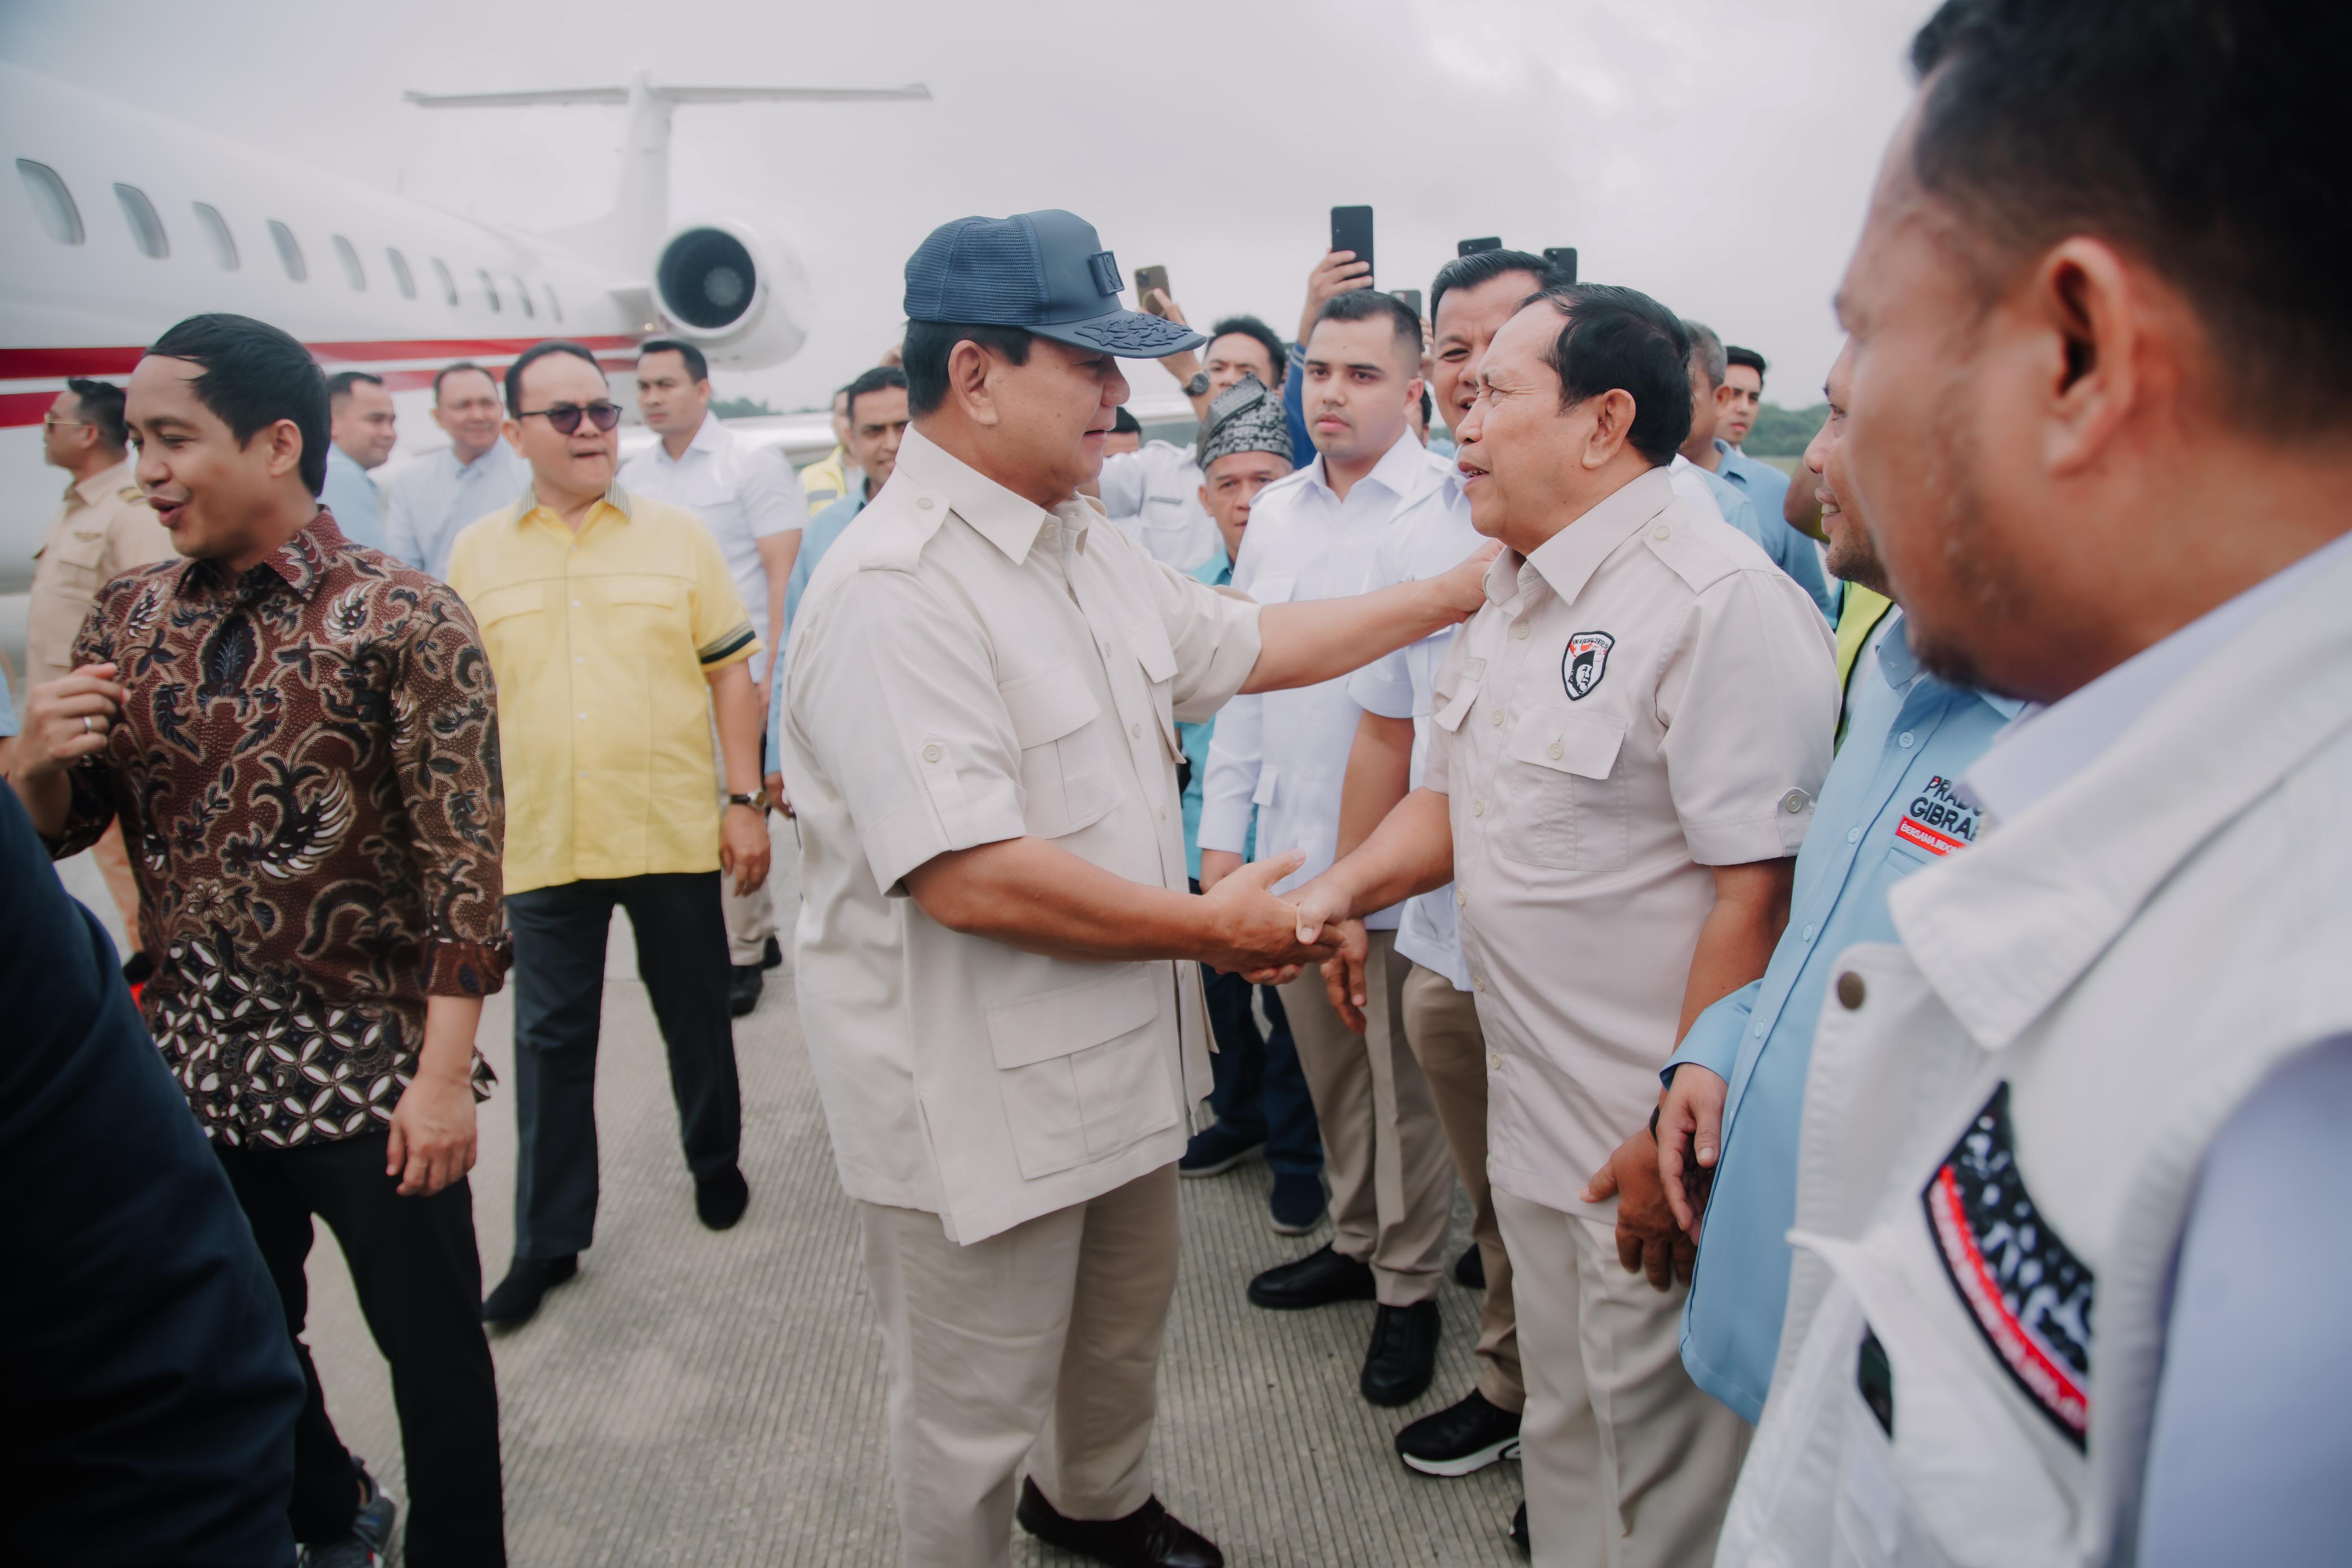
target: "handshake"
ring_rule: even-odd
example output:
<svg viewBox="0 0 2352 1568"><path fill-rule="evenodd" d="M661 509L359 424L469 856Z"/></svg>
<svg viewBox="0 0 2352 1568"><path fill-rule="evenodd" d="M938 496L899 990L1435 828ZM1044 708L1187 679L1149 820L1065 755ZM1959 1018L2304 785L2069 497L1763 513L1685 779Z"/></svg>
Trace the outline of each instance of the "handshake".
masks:
<svg viewBox="0 0 2352 1568"><path fill-rule="evenodd" d="M1323 878L1283 896L1271 892L1274 885L1304 864L1304 852L1294 849L1269 860L1245 863L1233 852L1203 850L1202 881L1218 950L1202 957L1215 968L1240 973L1250 984L1280 985L1295 978L1310 964L1322 964L1337 1001L1346 983L1333 978L1343 972L1352 935L1354 989L1360 992L1363 944L1361 923L1345 919L1347 910L1330 906L1330 895L1320 891ZM1362 1028L1359 1012L1350 1027ZM1342 1005L1343 1017L1357 1011Z"/></svg>

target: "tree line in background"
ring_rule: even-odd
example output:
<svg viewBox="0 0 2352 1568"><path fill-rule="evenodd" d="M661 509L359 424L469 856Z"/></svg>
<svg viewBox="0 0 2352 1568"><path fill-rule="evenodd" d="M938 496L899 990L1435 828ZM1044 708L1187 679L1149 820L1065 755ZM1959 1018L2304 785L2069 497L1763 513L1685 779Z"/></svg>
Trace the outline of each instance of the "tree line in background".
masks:
<svg viewBox="0 0 2352 1568"><path fill-rule="evenodd" d="M1829 412L1826 402L1794 411L1766 402L1760 405L1757 419L1742 446L1742 450L1754 456L1799 457L1825 422Z"/></svg>

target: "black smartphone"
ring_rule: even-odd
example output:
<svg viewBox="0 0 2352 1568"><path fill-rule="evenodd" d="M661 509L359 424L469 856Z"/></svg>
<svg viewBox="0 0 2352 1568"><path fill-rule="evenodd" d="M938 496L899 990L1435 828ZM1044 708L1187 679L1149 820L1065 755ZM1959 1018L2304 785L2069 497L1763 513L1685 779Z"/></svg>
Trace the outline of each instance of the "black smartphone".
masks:
<svg viewBox="0 0 2352 1568"><path fill-rule="evenodd" d="M1374 263L1373 236L1373 209L1368 205L1333 206L1330 210L1330 250L1353 252L1355 259L1370 266Z"/></svg>
<svg viewBox="0 0 2352 1568"><path fill-rule="evenodd" d="M1393 296L1410 308L1417 319L1422 316L1423 292L1415 287L1393 291Z"/></svg>
<svg viewBox="0 0 2352 1568"><path fill-rule="evenodd" d="M1169 286L1168 271L1165 267L1150 266L1137 268L1134 274L1134 282L1137 292L1137 308L1150 314L1164 317L1164 313L1150 298L1154 290L1172 298Z"/></svg>
<svg viewBox="0 0 2352 1568"><path fill-rule="evenodd" d="M1564 247L1547 247L1542 254L1564 284L1575 284L1578 274L1578 252L1575 246Z"/></svg>
<svg viewBox="0 0 2352 1568"><path fill-rule="evenodd" d="M1502 240L1496 236L1461 239L1457 243L1457 256L1466 256L1479 252L1502 248Z"/></svg>

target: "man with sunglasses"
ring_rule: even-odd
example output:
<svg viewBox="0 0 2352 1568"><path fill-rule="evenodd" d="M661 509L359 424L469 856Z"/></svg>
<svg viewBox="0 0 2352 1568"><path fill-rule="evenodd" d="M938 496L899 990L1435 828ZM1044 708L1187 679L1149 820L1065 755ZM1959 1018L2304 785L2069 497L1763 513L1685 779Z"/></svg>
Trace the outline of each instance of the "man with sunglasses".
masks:
<svg viewBox="0 0 2352 1568"><path fill-rule="evenodd" d="M693 512L627 492L616 481L618 408L589 349L551 340L527 350L506 373L507 437L530 465L530 486L516 502L468 526L452 549L448 580L476 613L499 687L501 756L511 832L503 885L516 956L516 1082L520 1141L514 1262L482 1306L485 1322L511 1326L534 1314L546 1290L572 1277L593 1234L597 1192L593 1089L608 931L615 905L629 912L643 978L664 1037L701 1223L723 1230L741 1218L750 1194L737 1164L741 1110L729 1009L728 946L719 898L722 871L741 893L763 883L771 853L758 765L761 701L746 664L761 644L717 542ZM730 803L716 820L711 807L723 774Z"/></svg>

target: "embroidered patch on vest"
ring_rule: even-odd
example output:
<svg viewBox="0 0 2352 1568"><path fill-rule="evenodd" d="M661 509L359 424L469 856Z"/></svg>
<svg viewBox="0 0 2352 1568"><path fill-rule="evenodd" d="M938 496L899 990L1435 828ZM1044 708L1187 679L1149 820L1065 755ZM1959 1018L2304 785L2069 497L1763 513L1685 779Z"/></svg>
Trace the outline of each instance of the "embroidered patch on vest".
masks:
<svg viewBox="0 0 2352 1568"><path fill-rule="evenodd" d="M2003 1082L1978 1113L1922 1193L1927 1219L1948 1273L1984 1339L2021 1390L2076 1448L2085 1447L2095 1277L2042 1219L2018 1171L2009 1111L2009 1085Z"/></svg>
<svg viewBox="0 0 2352 1568"><path fill-rule="evenodd" d="M1981 809L1958 792L1957 781L1939 775L1930 779L1908 806L1896 829L1896 838L1931 854L1942 856L1972 844L1980 827Z"/></svg>
<svg viewBox="0 0 2352 1568"><path fill-rule="evenodd" d="M1608 656L1614 644L1614 636L1604 632L1591 631L1570 633L1563 657L1562 674L1566 694L1570 700L1580 700L1597 686L1603 675Z"/></svg>

